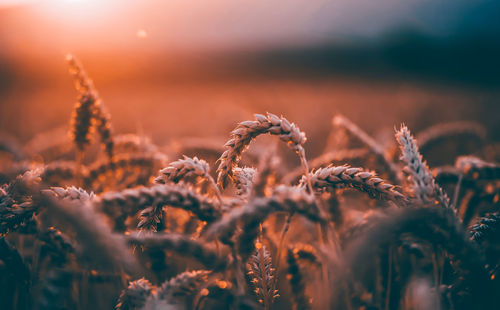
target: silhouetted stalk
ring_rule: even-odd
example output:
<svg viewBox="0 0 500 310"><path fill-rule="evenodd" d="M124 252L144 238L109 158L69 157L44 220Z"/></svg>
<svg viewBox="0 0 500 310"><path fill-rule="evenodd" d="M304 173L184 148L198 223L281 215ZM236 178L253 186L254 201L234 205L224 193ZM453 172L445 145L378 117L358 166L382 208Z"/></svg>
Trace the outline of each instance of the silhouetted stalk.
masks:
<svg viewBox="0 0 500 310"><path fill-rule="evenodd" d="M276 254L276 271L278 272L280 267L281 255L283 247L286 234L288 232L293 214L294 213L289 213L291 214L288 214L282 229L278 246ZM277 276L274 281L276 283L278 282Z"/></svg>
<svg viewBox="0 0 500 310"><path fill-rule="evenodd" d="M385 302L385 310L389 310L390 300L391 291L392 273L392 247L390 247L388 253L389 251L388 260L388 273L387 286Z"/></svg>

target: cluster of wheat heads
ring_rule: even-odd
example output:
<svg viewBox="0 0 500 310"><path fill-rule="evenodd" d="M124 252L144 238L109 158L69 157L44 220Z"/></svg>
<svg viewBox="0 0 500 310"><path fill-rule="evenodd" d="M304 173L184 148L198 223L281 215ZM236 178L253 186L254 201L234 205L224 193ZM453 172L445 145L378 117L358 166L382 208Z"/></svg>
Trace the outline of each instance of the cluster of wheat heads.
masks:
<svg viewBox="0 0 500 310"><path fill-rule="evenodd" d="M169 152L176 159L167 164L166 155L148 139L137 135L112 135L110 122L93 84L77 60L70 55L68 61L79 95L70 125L70 146L44 142L50 134L41 136L24 148L11 139L0 139L1 157L9 163L1 170L0 207L0 303L3 309L228 309L488 309L500 306L499 298L492 293L499 290L500 246L499 212L500 176L497 148L487 144L486 133L479 124L436 125L425 134L421 146L404 124L397 130L392 145L383 146L344 116L334 117L331 137L346 139L342 146L326 147L324 153L308 162L305 153L306 134L285 118L269 113L238 124L224 147L199 143L200 158ZM262 159L241 164L241 159L251 142L264 134L276 136L298 155L301 165L294 170L282 155L262 148L255 151ZM464 139L474 140L474 149L468 155L438 152L440 145L465 143ZM94 131L100 135L106 156L86 157ZM448 164L430 168L419 150L431 150L444 157ZM214 153L221 155L215 172L201 156Z"/></svg>

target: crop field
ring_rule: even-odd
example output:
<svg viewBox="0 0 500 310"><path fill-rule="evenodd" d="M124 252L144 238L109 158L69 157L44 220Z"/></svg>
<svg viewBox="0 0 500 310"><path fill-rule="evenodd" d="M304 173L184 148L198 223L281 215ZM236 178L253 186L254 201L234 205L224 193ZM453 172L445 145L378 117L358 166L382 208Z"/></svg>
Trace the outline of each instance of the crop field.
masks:
<svg viewBox="0 0 500 310"><path fill-rule="evenodd" d="M69 74L63 86L75 85L60 93L36 88L4 98L0 142L0 298L2 309L343 309L493 309L499 307L500 237L500 154L498 116L494 97L471 89L440 91L397 82L370 85L359 82L324 79L304 81L280 79L242 81L232 80L167 83L166 89L144 82L137 87L105 87L105 97L77 57L70 54L66 57ZM65 103L68 95L77 99L74 105Z"/></svg>

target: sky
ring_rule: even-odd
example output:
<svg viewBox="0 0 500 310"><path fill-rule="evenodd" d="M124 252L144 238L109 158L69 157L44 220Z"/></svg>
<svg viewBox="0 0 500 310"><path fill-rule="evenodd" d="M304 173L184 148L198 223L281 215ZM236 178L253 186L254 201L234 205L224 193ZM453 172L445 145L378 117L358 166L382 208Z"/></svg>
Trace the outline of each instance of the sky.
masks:
<svg viewBox="0 0 500 310"><path fill-rule="evenodd" d="M0 42L16 51L23 50L25 42L38 49L58 50L81 48L92 45L95 49L132 46L142 49L177 49L222 48L264 48L280 46L299 46L330 42L338 43L376 40L387 35L408 29L439 37L450 37L464 35L499 35L500 23L497 17L500 12L498 1L488 0L347 0L216 0L204 1L182 0L105 0L0 0ZM137 44L137 38L150 40L147 44Z"/></svg>

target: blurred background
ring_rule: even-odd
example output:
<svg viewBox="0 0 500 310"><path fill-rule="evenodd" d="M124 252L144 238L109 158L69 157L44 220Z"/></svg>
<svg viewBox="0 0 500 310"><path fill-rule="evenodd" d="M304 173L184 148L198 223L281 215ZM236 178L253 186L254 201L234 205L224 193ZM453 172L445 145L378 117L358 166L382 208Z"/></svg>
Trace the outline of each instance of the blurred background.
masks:
<svg viewBox="0 0 500 310"><path fill-rule="evenodd" d="M500 1L490 0L307 0L213 0L207 1L163 0L0 0L0 130L26 141L38 132L68 125L76 94L64 60L67 53L73 53L82 61L111 114L115 132L141 132L151 136L159 145L168 143L172 138L215 136L224 140L237 122L247 119L254 113L270 112L283 115L298 124L315 144L322 144L328 134L332 116L340 111L374 136L405 121L415 132L438 122L460 120L476 120L487 126L491 139L499 141L500 135Z"/></svg>

